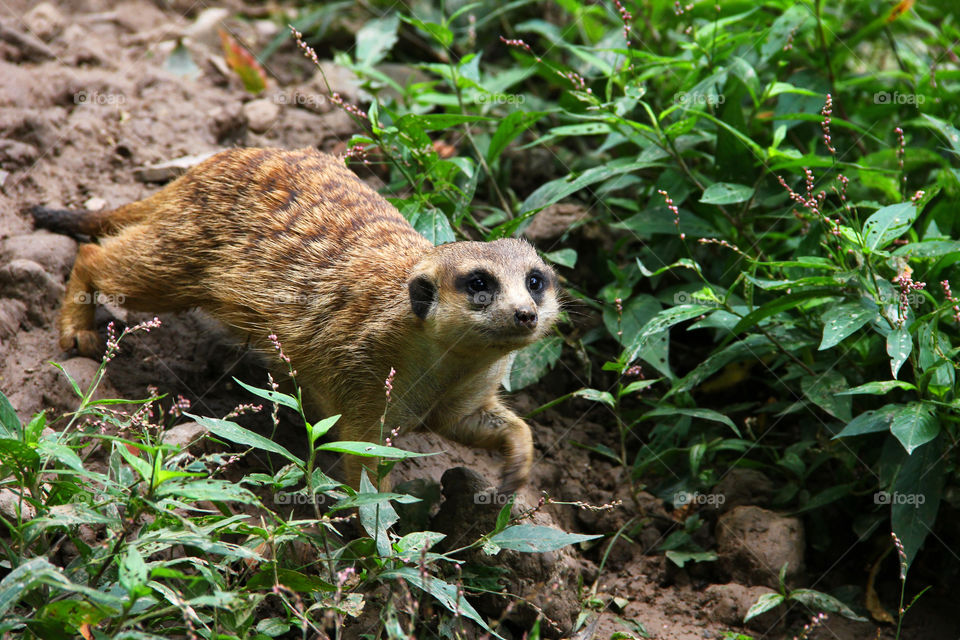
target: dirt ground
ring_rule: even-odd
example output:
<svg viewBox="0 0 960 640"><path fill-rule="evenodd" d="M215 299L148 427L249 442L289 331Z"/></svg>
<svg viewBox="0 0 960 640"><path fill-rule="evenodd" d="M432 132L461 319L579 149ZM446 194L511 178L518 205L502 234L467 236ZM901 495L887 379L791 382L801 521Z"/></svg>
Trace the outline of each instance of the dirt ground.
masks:
<svg viewBox="0 0 960 640"><path fill-rule="evenodd" d="M111 208L152 194L161 184L138 178L138 168L234 146L314 147L337 153L355 130L350 118L318 96L312 69L291 46L281 50L265 65L273 83L258 99L247 93L223 66L217 28L223 25L258 52L280 28L249 11L250 20L219 22L224 15L235 16L242 6L231 2L221 14L203 9L203 2L131 0L119 3L78 0L51 4L8 0L0 2L0 277L0 386L23 419L45 408L57 415L74 407L69 386L49 362L62 362L75 377L89 378L97 363L59 351L54 326L58 301L77 246L73 240L34 229L25 207L34 204L77 209ZM587 593L595 582L599 623L576 636L606 638L618 630L640 636L637 627L624 627L620 619L639 622L651 637L667 640L722 638L727 631L772 638L793 637L810 614L769 615L745 630L737 623L758 595L769 590L765 577L747 569L735 545L722 549L719 562L677 569L656 546L681 525L677 514L647 492L633 490L617 468L570 442L612 442L615 428L609 415L585 403L542 414L533 421L539 461L524 500L533 505L543 491L555 499L601 505L623 500L618 508L597 512L570 506L551 506L544 515L557 526L577 532L612 534L630 523L638 532L630 540L618 539L599 572L608 542L581 551L572 561ZM105 394L129 398L145 398L148 384L174 396L182 393L202 415L222 416L237 404L252 400L232 383L231 376L262 383L264 367L211 320L196 312L161 317L162 328L131 340L109 368ZM398 442L401 447L447 453L397 469L399 480L428 477L437 480L448 467L467 466L493 481L498 473L498 458L426 436L410 435ZM762 532L744 543L748 554L794 553L803 565L802 524L758 509L747 530ZM834 616L810 638L892 638L889 626L850 622ZM174 74L167 62L181 37L197 66L194 78ZM523 412L564 391L542 385L511 400ZM926 615L924 625L904 637L956 638L959 634ZM108 321L134 322L148 317L101 308L97 324L102 334ZM703 546L713 548L721 536L715 527L733 511L709 515ZM794 533L786 543L766 540L761 533L782 525ZM565 614L576 617L578 603L573 596ZM574 575L565 587L575 589ZM796 584L809 579L800 572Z"/></svg>

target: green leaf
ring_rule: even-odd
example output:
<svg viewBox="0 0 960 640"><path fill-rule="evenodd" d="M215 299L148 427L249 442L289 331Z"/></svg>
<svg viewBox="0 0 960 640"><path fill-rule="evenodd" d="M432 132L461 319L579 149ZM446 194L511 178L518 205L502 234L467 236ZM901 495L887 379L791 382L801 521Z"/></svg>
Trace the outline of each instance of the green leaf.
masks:
<svg viewBox="0 0 960 640"><path fill-rule="evenodd" d="M567 248L543 254L544 258L551 262L568 268L572 268L575 266L578 256L576 250L568 248Z"/></svg>
<svg viewBox="0 0 960 640"><path fill-rule="evenodd" d="M441 533L428 531L420 531L405 535L394 543L395 547L400 554L411 556L418 556L423 552L428 550L441 540L447 536Z"/></svg>
<svg viewBox="0 0 960 640"><path fill-rule="evenodd" d="M297 412L301 411L296 399L290 395L281 393L271 390L263 389L249 385L234 377L232 379L243 388L259 397L269 401L292 409Z"/></svg>
<svg viewBox="0 0 960 640"><path fill-rule="evenodd" d="M764 319L786 310L794 308L812 299L835 295L835 291L829 288L815 288L780 296L762 305L742 318L732 330L732 334L737 334L760 323Z"/></svg>
<svg viewBox="0 0 960 640"><path fill-rule="evenodd" d="M372 443L359 441L338 441L321 445L315 448L318 450L331 451L349 454L364 457L381 457L391 459L404 459L436 455L436 453L419 453L407 451L393 447L388 447Z"/></svg>
<svg viewBox="0 0 960 640"><path fill-rule="evenodd" d="M419 233L426 237L429 241L435 245L439 245L449 243L455 241L455 234L446 215L439 209L431 207L415 212L410 222Z"/></svg>
<svg viewBox="0 0 960 640"><path fill-rule="evenodd" d="M22 426L14 408L4 394L0 391L0 427L3 431L0 436L10 438L17 438L21 432Z"/></svg>
<svg viewBox="0 0 960 640"><path fill-rule="evenodd" d="M858 615L841 601L827 594L817 591L809 589L797 589L790 592L789 599L797 601L802 603L814 611L827 611L837 613L849 619L861 622L867 622L867 619Z"/></svg>
<svg viewBox="0 0 960 640"><path fill-rule="evenodd" d="M453 41L453 34L451 30L444 25L404 17L403 20L427 33L445 48L449 48Z"/></svg>
<svg viewBox="0 0 960 640"><path fill-rule="evenodd" d="M744 618L745 623L758 616L780 605L785 601L785 597L778 593L766 593L761 595L755 603L750 607Z"/></svg>
<svg viewBox="0 0 960 640"><path fill-rule="evenodd" d="M302 593L318 591L325 592L336 592L335 586L315 576L308 575L289 569L271 566L262 569L249 580L245 586L247 590L270 590L274 584L281 584L294 591Z"/></svg>
<svg viewBox="0 0 960 640"><path fill-rule="evenodd" d="M574 173L545 183L528 196L519 208L521 214L542 209L592 184L620 174L628 173L657 166L654 162L637 162L626 159L618 159L590 169L578 175Z"/></svg>
<svg viewBox="0 0 960 640"><path fill-rule="evenodd" d="M741 184L720 182L711 185L703 192L700 202L708 204L721 205L738 203L747 201L751 198L754 192L754 188Z"/></svg>
<svg viewBox="0 0 960 640"><path fill-rule="evenodd" d="M887 336L886 352L891 359L890 363L892 375L896 380L899 370L908 358L912 350L912 336L904 327L890 331Z"/></svg>
<svg viewBox="0 0 960 640"><path fill-rule="evenodd" d="M663 310L647 322L625 350L623 360L628 363L636 359L638 353L660 334L667 329L677 324L715 310L714 307L699 305L681 305Z"/></svg>
<svg viewBox="0 0 960 640"><path fill-rule="evenodd" d="M858 395L862 394L877 395L883 395L894 389L916 390L916 386L908 382L896 380L888 381L873 381L838 393L837 395Z"/></svg>
<svg viewBox="0 0 960 640"><path fill-rule="evenodd" d="M901 404L889 404L879 409L865 411L851 421L837 434L832 438L834 439L872 433L888 431L895 417L906 406Z"/></svg>
<svg viewBox="0 0 960 640"><path fill-rule="evenodd" d="M667 406L660 406L653 410L644 414L643 418L666 416L681 415L717 422L726 425L739 436L741 436L739 429L730 418L714 410L705 408L682 408Z"/></svg>
<svg viewBox="0 0 960 640"><path fill-rule="evenodd" d="M549 336L516 352L509 374L505 378L504 387L509 391L516 391L536 382L554 366L561 356L563 344L563 339L558 336Z"/></svg>
<svg viewBox="0 0 960 640"><path fill-rule="evenodd" d="M551 527L528 524L509 526L499 533L492 536L489 541L501 548L524 552L544 552L557 550L566 546L601 537L597 535L587 535L568 533Z"/></svg>
<svg viewBox="0 0 960 640"><path fill-rule="evenodd" d="M391 13L384 17L367 20L357 33L356 38L355 58L357 62L367 66L372 66L377 64L387 55L398 39L397 32L399 24L399 14Z"/></svg>
<svg viewBox="0 0 960 640"><path fill-rule="evenodd" d="M848 385L843 375L834 369L824 373L811 376L805 376L801 381L801 387L805 396L812 402L831 415L843 421L851 421L851 415L852 399L848 396L839 396L840 392L847 390Z"/></svg>
<svg viewBox="0 0 960 640"><path fill-rule="evenodd" d="M681 569L686 563L691 561L696 562L709 562L716 561L718 557L717 553L713 551L691 551L667 550L664 555Z"/></svg>
<svg viewBox="0 0 960 640"><path fill-rule="evenodd" d="M194 420L215 435L234 443L261 449L280 455L299 465L305 464L287 449L271 440L242 427L235 422L183 413L188 417Z"/></svg>
<svg viewBox="0 0 960 640"><path fill-rule="evenodd" d="M876 310L868 308L858 303L848 303L835 306L823 314L821 320L824 325L822 340L818 350L822 351L837 345L844 339L858 330L876 316Z"/></svg>
<svg viewBox="0 0 960 640"><path fill-rule="evenodd" d="M539 111L530 112L520 111L513 111L500 122L492 138L486 154L487 161L492 164L500 155L510 142L544 116L547 112Z"/></svg>
<svg viewBox="0 0 960 640"><path fill-rule="evenodd" d="M612 408L615 407L615 400L612 394L608 392L589 388L584 388L571 393L572 396L606 404Z"/></svg>
<svg viewBox="0 0 960 640"><path fill-rule="evenodd" d="M132 596L140 590L139 588L146 584L148 575L148 569L143 557L135 545L130 545L122 558L119 569L118 578L120 584Z"/></svg>
<svg viewBox="0 0 960 640"><path fill-rule="evenodd" d="M384 579L401 579L430 594L435 598L447 609L456 615L462 615L474 621L489 633L503 640L503 637L491 629L484 620L468 601L461 595L456 586L449 584L434 576L423 577L418 570L410 567L405 567L385 572L380 577Z"/></svg>
<svg viewBox="0 0 960 640"><path fill-rule="evenodd" d="M938 439L921 447L906 459L892 486L893 493L891 503L891 527L903 544L908 566L912 563L928 534L934 527L939 508L946 469L943 453L943 438Z"/></svg>
<svg viewBox="0 0 960 640"><path fill-rule="evenodd" d="M179 77L190 79L196 79L201 75L201 71L194 61L187 47L183 44L182 40L178 40L176 47L172 50L165 63L164 66L167 71Z"/></svg>
<svg viewBox="0 0 960 640"><path fill-rule="evenodd" d="M936 258L953 253L960 252L960 241L946 241L933 240L914 243L910 243L899 247L891 253L896 256L905 256L913 258Z"/></svg>
<svg viewBox="0 0 960 640"><path fill-rule="evenodd" d="M917 208L911 201L883 207L870 216L864 223L863 232L866 247L872 251L881 249L908 230L917 216Z"/></svg>
<svg viewBox="0 0 960 640"><path fill-rule="evenodd" d="M889 431L900 441L907 453L911 454L918 447L934 439L940 433L940 424L936 418L934 405L926 402L912 402L897 411L894 415Z"/></svg>
<svg viewBox="0 0 960 640"><path fill-rule="evenodd" d="M233 482L218 479L208 478L208 479L181 482L175 481L163 483L157 491L157 496L165 496L170 495L179 496L189 500L227 501L245 504L258 504L259 500L251 491Z"/></svg>

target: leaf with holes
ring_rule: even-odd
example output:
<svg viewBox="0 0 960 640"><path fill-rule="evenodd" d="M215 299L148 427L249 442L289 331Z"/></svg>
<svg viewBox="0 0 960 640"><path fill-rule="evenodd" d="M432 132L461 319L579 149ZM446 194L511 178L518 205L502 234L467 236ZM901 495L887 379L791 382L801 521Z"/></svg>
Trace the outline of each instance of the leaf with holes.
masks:
<svg viewBox="0 0 960 640"><path fill-rule="evenodd" d="M909 356L912 350L912 336L906 329L900 328L890 332L887 336L886 352L891 359L890 365L893 378L897 378L900 369Z"/></svg>
<svg viewBox="0 0 960 640"><path fill-rule="evenodd" d="M862 327L876 315L876 311L868 308L858 303L848 303L836 306L825 313L821 319L824 325L822 340L819 349L821 351L835 346Z"/></svg>
<svg viewBox="0 0 960 640"><path fill-rule="evenodd" d="M873 250L881 249L895 239L899 237L909 229L917 215L917 208L913 203L907 202L883 207L870 216L864 224L863 229L864 240L867 248Z"/></svg>

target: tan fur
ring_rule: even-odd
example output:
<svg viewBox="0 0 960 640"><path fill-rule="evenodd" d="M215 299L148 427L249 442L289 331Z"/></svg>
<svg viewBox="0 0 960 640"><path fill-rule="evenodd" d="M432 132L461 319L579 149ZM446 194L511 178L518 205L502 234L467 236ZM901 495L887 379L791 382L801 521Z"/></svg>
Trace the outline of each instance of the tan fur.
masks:
<svg viewBox="0 0 960 640"><path fill-rule="evenodd" d="M99 243L81 245L64 297L59 325L61 347L94 356L100 345L93 325L94 292L123 298L126 308L154 312L201 307L266 353L275 353L266 336L276 333L305 390L326 414L342 414L339 424L341 439L378 442L392 430L428 429L463 444L500 450L505 456L502 489L512 492L526 481L533 460L532 438L528 425L503 405L496 394L511 351L533 342L551 329L558 311L556 276L525 241L510 239L488 243L460 242L436 247L415 231L396 209L334 158L313 150L242 149L220 152L149 198L109 212L58 225L102 236ZM465 288L465 277L480 270L499 287L484 300ZM374 469L374 461L346 456L346 480L358 487L362 463ZM384 382L391 367L397 369L383 435L379 422L385 408ZM528 287L530 273L541 274L544 288L536 295ZM63 212L44 210L50 227Z"/></svg>

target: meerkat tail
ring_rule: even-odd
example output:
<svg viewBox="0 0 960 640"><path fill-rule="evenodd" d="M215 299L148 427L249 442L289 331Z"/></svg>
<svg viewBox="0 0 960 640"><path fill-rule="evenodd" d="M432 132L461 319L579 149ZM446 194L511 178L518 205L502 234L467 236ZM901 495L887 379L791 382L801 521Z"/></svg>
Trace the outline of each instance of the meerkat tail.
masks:
<svg viewBox="0 0 960 640"><path fill-rule="evenodd" d="M115 209L95 212L50 208L39 205L33 206L30 210L37 228L43 228L58 233L75 237L80 236L97 237L113 233L124 227L141 221L148 217L153 209L151 198L143 201L128 204Z"/></svg>

